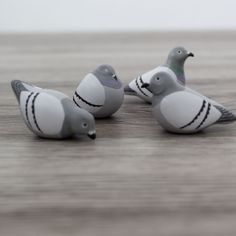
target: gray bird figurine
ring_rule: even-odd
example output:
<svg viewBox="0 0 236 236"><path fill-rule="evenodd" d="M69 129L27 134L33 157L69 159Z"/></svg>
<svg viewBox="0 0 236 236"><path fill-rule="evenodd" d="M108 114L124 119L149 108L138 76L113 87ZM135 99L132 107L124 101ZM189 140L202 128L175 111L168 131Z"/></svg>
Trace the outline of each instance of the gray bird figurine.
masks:
<svg viewBox="0 0 236 236"><path fill-rule="evenodd" d="M79 107L86 109L89 112L94 115L95 118L105 118L110 116L114 114L121 106L123 102L124 96L124 91L121 80L117 76L114 69L109 65L101 65L96 69L92 72L85 76L85 77L80 83L76 89L73 98L74 103Z"/></svg>
<svg viewBox="0 0 236 236"><path fill-rule="evenodd" d="M147 89L153 93L152 104L152 108L153 116L164 129L170 132L177 133L195 133L200 131L214 124L219 124L230 123L236 121L236 116L221 105L198 93L185 87L176 81L176 79L165 72L158 72L151 78L150 83L145 83L141 86Z"/></svg>
<svg viewBox="0 0 236 236"><path fill-rule="evenodd" d="M62 139L67 138L72 136L83 135L88 135L92 139L96 139L95 122L93 116L85 110L78 108L71 99L62 93L54 90L44 89L29 84L18 80L14 80L10 83L18 101L21 113L24 121L28 128L35 134L40 137L45 138Z"/></svg>
<svg viewBox="0 0 236 236"><path fill-rule="evenodd" d="M151 92L144 88L142 86L143 83L149 83L151 78L155 73L164 71L164 72L168 73L184 86L185 84L185 77L184 66L185 62L188 57L194 57L194 55L192 52L188 52L185 48L181 47L177 47L173 49L172 49L169 54L166 62L163 66L159 66L154 69L143 74L137 78L133 80L124 88L125 92L125 94L130 95L134 95L139 97L145 101L149 103L151 103L153 94Z"/></svg>

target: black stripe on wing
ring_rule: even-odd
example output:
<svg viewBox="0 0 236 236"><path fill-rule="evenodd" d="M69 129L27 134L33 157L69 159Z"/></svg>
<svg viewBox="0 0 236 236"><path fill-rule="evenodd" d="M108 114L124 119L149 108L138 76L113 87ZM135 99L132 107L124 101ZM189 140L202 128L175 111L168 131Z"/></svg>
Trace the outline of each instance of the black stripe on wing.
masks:
<svg viewBox="0 0 236 236"><path fill-rule="evenodd" d="M202 105L199 111L195 117L187 124L179 128L182 129L183 129L189 126L195 122L204 110L204 109L206 105L206 101L204 100L203 99Z"/></svg>
<svg viewBox="0 0 236 236"><path fill-rule="evenodd" d="M25 105L25 114L27 121L30 126L31 127L32 127L30 121L29 120L28 111L28 107L29 101L31 97L34 93L32 92L28 95Z"/></svg>
<svg viewBox="0 0 236 236"><path fill-rule="evenodd" d="M207 119L209 115L211 109L211 105L209 102L208 105L206 113L202 121L196 128L197 129L199 129L204 123Z"/></svg>
<svg viewBox="0 0 236 236"><path fill-rule="evenodd" d="M76 101L73 95L73 100L76 105L80 108L82 108L80 106Z"/></svg>
<svg viewBox="0 0 236 236"><path fill-rule="evenodd" d="M101 105L93 104L89 102L84 99L75 91L75 96L82 101L88 105L94 107L101 107L104 105ZM77 102L76 105L78 105Z"/></svg>
<svg viewBox="0 0 236 236"><path fill-rule="evenodd" d="M32 110L32 113L34 121L35 124L38 130L42 133L43 133L38 124L35 113L35 103L36 99L40 93L36 93L33 98L32 103L32 108L31 106Z"/></svg>
<svg viewBox="0 0 236 236"><path fill-rule="evenodd" d="M142 89L139 85L138 82L138 77L135 81L135 83L138 89L144 96L149 97ZM144 82L142 81L142 77L140 75L139 79L142 85Z"/></svg>
<svg viewBox="0 0 236 236"><path fill-rule="evenodd" d="M139 77L139 78L142 85L144 84L143 79L142 81L142 76Z"/></svg>

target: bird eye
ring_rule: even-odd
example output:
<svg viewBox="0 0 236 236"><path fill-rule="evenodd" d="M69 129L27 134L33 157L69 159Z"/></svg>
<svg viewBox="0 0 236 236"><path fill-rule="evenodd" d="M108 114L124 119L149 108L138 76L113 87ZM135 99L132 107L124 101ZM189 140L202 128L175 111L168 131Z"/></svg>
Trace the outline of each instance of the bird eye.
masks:
<svg viewBox="0 0 236 236"><path fill-rule="evenodd" d="M160 78L159 77L156 78L159 82Z"/></svg>
<svg viewBox="0 0 236 236"><path fill-rule="evenodd" d="M180 54L183 52L180 50L178 50L177 53Z"/></svg>
<svg viewBox="0 0 236 236"><path fill-rule="evenodd" d="M87 123L83 123L82 126L83 128L87 128L88 126L88 124Z"/></svg>

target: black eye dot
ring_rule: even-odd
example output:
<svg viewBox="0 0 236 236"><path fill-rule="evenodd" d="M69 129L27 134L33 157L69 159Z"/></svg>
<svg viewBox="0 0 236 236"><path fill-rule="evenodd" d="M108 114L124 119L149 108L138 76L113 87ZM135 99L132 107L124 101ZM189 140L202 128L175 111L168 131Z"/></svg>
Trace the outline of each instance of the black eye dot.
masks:
<svg viewBox="0 0 236 236"><path fill-rule="evenodd" d="M88 126L87 123L83 123L82 126L85 128Z"/></svg>
<svg viewBox="0 0 236 236"><path fill-rule="evenodd" d="M156 78L159 82L160 78L159 77Z"/></svg>
<svg viewBox="0 0 236 236"><path fill-rule="evenodd" d="M180 50L178 50L178 54L181 54L183 52Z"/></svg>

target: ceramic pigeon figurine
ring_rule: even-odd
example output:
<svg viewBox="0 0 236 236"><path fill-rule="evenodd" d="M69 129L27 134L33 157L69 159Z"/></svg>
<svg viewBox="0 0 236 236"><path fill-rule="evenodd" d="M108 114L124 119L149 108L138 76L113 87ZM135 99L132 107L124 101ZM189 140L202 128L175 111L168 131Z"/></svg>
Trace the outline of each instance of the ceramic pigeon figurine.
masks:
<svg viewBox="0 0 236 236"><path fill-rule="evenodd" d="M165 64L145 73L132 81L124 88L125 92L125 94L130 95L134 95L139 97L145 101L151 103L153 94L151 92L144 88L142 86L143 83L149 83L151 78L155 73L163 71L170 74L173 78L174 75L177 81L178 80L181 84L185 85L185 81L184 64L187 58L189 57L193 57L195 55L191 52L188 52L185 48L181 47L175 47L177 48L172 49L169 54L167 60Z"/></svg>
<svg viewBox="0 0 236 236"><path fill-rule="evenodd" d="M223 106L219 105L215 102L214 103L206 97L185 87L179 83L172 77L166 72L159 72L154 75L149 83L144 83L141 87L148 89L154 94L152 102L152 109L154 117L162 127L166 130L170 132L179 133L194 133L204 129L207 127L217 123L221 124L236 121L236 116L232 113L224 108Z"/></svg>
<svg viewBox="0 0 236 236"><path fill-rule="evenodd" d="M95 126L95 122L93 116L85 110L79 108L74 104L72 100L62 93L54 90L44 89L28 84L18 80L13 80L11 83L14 92L19 103L20 110L24 121L30 130L37 135L43 138L50 138L61 139L66 138L77 135L82 135L87 134L90 138L95 139L96 137Z"/></svg>
<svg viewBox="0 0 236 236"><path fill-rule="evenodd" d="M77 88L74 94L73 99L74 103L79 107L83 108L94 115L94 117L99 118L105 118L110 116L116 112L121 106L123 102L124 96L124 90L122 84L120 80L117 76L113 68L109 65L101 65L96 69L92 72L87 75L80 83Z"/></svg>

